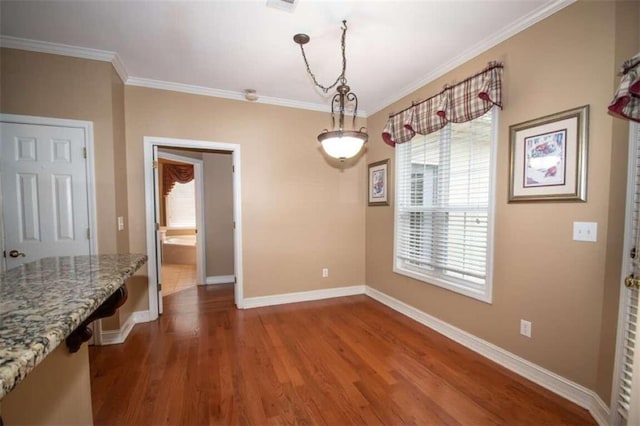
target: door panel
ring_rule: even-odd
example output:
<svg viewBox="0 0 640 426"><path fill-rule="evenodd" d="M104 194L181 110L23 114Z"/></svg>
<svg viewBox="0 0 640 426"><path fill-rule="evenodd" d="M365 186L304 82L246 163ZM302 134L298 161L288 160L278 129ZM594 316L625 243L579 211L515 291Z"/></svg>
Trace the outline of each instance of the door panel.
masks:
<svg viewBox="0 0 640 426"><path fill-rule="evenodd" d="M16 250L19 257L6 256L7 269L27 262L50 256L61 256L90 254L87 178L84 129L77 128L9 123L1 123L0 171L2 175L2 210L4 226L4 247L7 253Z"/></svg>
<svg viewBox="0 0 640 426"><path fill-rule="evenodd" d="M637 335L639 307L639 291L637 287L624 285L627 281L626 277L635 278L640 277L640 257L638 253L640 249L640 125L630 125L629 161L629 176L627 192L627 214L625 226L626 236L624 250L627 258L623 265L623 281L621 289L617 355L617 380L614 397L615 401L612 407L612 426L623 426L640 424L640 419L631 420L631 413L638 410L639 398L632 396L632 385L634 393L638 393L639 385L636 360L640 352Z"/></svg>
<svg viewBox="0 0 640 426"><path fill-rule="evenodd" d="M163 310L162 274L162 235L159 228L160 218L160 205L162 198L162 194L160 194L159 176L158 159L158 145L153 145L153 157L154 167L153 171L154 193L154 217L156 229L155 236L156 269L158 300L158 314L162 314Z"/></svg>

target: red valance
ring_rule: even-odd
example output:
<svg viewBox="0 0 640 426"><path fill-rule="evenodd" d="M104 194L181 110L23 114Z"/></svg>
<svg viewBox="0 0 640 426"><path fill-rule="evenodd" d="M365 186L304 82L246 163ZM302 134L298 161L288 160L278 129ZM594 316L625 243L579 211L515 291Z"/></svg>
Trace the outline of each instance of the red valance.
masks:
<svg viewBox="0 0 640 426"><path fill-rule="evenodd" d="M625 62L622 67L620 73L622 75L621 80L613 99L608 107L610 114L624 119L628 119L633 121L640 122L640 53Z"/></svg>
<svg viewBox="0 0 640 426"><path fill-rule="evenodd" d="M176 182L183 184L187 183L194 179L194 169L193 165L181 164L164 163L162 168L163 190L163 195L167 196L171 191Z"/></svg>
<svg viewBox="0 0 640 426"><path fill-rule="evenodd" d="M502 107L502 101L501 80L503 65L497 62L490 62L488 66L481 72L454 85L445 87L440 93L425 100L417 103L397 114L391 115L382 133L383 140L391 146L409 141L416 134L428 134L441 129L449 122L458 123L470 121L483 115L495 105Z"/></svg>

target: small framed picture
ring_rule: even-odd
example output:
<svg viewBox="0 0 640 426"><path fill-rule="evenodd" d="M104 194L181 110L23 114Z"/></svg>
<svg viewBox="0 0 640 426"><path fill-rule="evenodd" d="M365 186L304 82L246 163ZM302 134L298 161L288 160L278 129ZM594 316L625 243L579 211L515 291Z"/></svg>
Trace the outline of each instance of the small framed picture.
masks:
<svg viewBox="0 0 640 426"><path fill-rule="evenodd" d="M588 118L589 106L587 105L511 126L510 127L510 181L509 202L528 201L586 201L588 137Z"/></svg>
<svg viewBox="0 0 640 426"><path fill-rule="evenodd" d="M389 159L388 159L368 164L368 206L389 206L388 187L388 167Z"/></svg>

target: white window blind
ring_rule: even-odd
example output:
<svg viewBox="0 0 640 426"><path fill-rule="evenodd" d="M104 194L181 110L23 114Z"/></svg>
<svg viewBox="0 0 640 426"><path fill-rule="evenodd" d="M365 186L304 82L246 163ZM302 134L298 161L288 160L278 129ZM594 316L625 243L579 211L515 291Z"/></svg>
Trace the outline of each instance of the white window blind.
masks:
<svg viewBox="0 0 640 426"><path fill-rule="evenodd" d="M457 124L449 124L440 131L426 135L417 135L409 142L396 146L396 189L395 260L394 271L486 301L490 301L490 254L492 201L493 197L492 154L494 143L494 109L483 116L469 122Z"/></svg>
<svg viewBox="0 0 640 426"><path fill-rule="evenodd" d="M623 287L622 291L626 293L621 307L624 324L624 329L622 337L622 356L618 395L618 411L626 425L631 399L631 389L633 373L633 359L637 341L637 329L639 309L639 292L637 288L629 288ZM631 218L631 231L634 238L634 246L637 253L640 248L640 231L639 227L640 215L640 125L631 125L632 136L635 140L635 179L635 184L633 198L633 208ZM640 276L640 260L637 255L632 261L630 273L634 273L636 277Z"/></svg>
<svg viewBox="0 0 640 426"><path fill-rule="evenodd" d="M195 179L185 184L176 183L166 198L167 224L170 228L196 228L195 213Z"/></svg>

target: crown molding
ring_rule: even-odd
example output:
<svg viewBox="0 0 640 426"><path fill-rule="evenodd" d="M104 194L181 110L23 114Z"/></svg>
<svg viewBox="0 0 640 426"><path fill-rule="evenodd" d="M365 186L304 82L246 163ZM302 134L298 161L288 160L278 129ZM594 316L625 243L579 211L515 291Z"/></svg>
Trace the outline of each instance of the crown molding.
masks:
<svg viewBox="0 0 640 426"><path fill-rule="evenodd" d="M119 76L121 78L122 82L126 84L126 83L129 78L125 65L118 53L114 53L114 56L111 62L116 72Z"/></svg>
<svg viewBox="0 0 640 426"><path fill-rule="evenodd" d="M237 92L179 83L135 77L130 77L126 70L126 66L117 52L106 51L69 45L41 41L0 35L0 47L60 55L107 62L111 62L115 70L123 82L127 85L158 89L243 101L246 101L244 92ZM272 97L260 96L256 103L260 103L293 108L324 112L331 112L330 105L298 101ZM357 116L363 118L367 117L366 111L359 111Z"/></svg>
<svg viewBox="0 0 640 426"><path fill-rule="evenodd" d="M545 4L492 36L483 40L437 68L433 71L414 83L398 91L397 94L381 102L372 108L371 115L380 111L410 94L461 65L518 33L552 15L562 9L576 2L578 0L556 0Z"/></svg>
<svg viewBox="0 0 640 426"><path fill-rule="evenodd" d="M247 102L245 98L244 92L239 92L217 89L201 86L150 79L133 77L129 77L125 85L173 91L185 93L235 100ZM259 95L258 100L252 102L293 108L324 112L331 112L329 105L305 102L273 97ZM366 118L366 111L358 111L358 117Z"/></svg>
<svg viewBox="0 0 640 426"><path fill-rule="evenodd" d="M52 54L108 62L112 63L115 70L124 83L128 78L125 66L118 54L114 52L49 42L2 35L0 37L0 47Z"/></svg>

